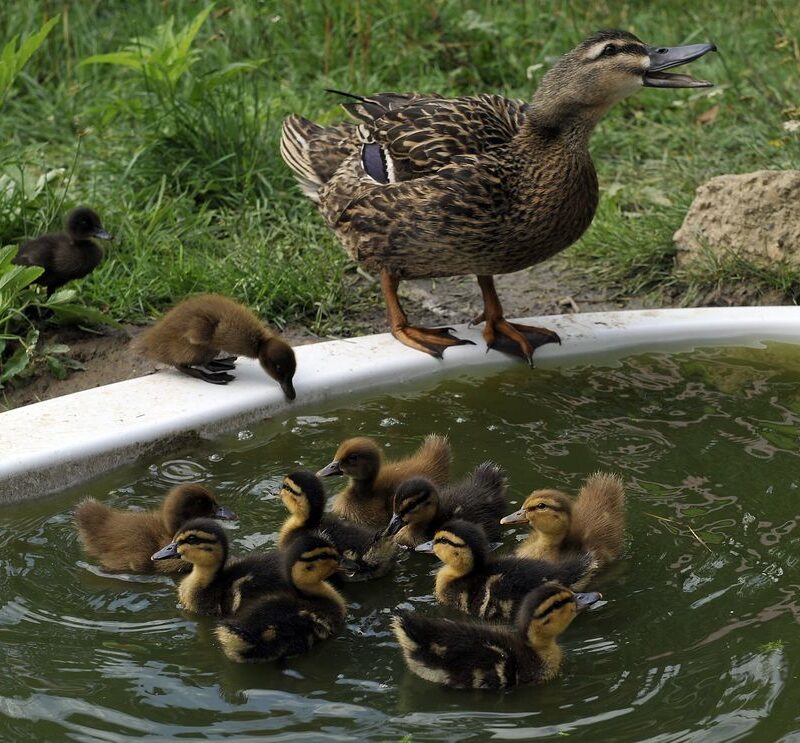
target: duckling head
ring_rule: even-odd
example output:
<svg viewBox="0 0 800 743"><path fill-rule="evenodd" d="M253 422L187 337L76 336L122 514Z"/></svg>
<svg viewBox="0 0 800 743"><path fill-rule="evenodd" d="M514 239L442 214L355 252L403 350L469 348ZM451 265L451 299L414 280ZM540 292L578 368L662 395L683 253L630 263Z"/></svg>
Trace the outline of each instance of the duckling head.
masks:
<svg viewBox="0 0 800 743"><path fill-rule="evenodd" d="M579 609L592 604L601 599L602 595L598 592L576 593L556 582L547 582L530 592L521 604L516 620L517 630L527 638L529 644L534 647L550 642L566 630L575 617Z"/></svg>
<svg viewBox="0 0 800 743"><path fill-rule="evenodd" d="M297 397L292 381L296 371L296 359L293 349L283 340L274 336L270 336L261 343L258 356L261 366L269 376L279 383L287 399L293 400Z"/></svg>
<svg viewBox="0 0 800 743"><path fill-rule="evenodd" d="M527 522L530 527L551 537L565 537L571 524L572 510L572 501L568 495L556 490L536 490L528 496L519 510L501 519L500 524L514 524Z"/></svg>
<svg viewBox="0 0 800 743"><path fill-rule="evenodd" d="M336 475L345 475L357 481L369 481L374 480L380 469L382 462L382 456L380 448L372 439L365 437L356 437L344 441L339 447L332 461L316 473L320 477Z"/></svg>
<svg viewBox="0 0 800 743"><path fill-rule="evenodd" d="M76 239L85 239L93 237L106 240L114 240L113 236L103 229L99 215L90 208L82 206L74 209L68 214L65 223L66 229L70 236Z"/></svg>
<svg viewBox="0 0 800 743"><path fill-rule="evenodd" d="M464 575L484 565L490 552L490 546L484 530L480 525L461 520L451 520L443 525L441 529L437 531L432 540L417 546L415 550L421 552L432 552L448 567L457 575Z"/></svg>
<svg viewBox="0 0 800 743"><path fill-rule="evenodd" d="M306 527L314 528L319 525L325 509L326 497L323 486L319 478L312 472L308 470L298 470L286 476L283 481L279 494L283 503L292 516Z"/></svg>
<svg viewBox="0 0 800 743"><path fill-rule="evenodd" d="M393 515L389 524L384 531L383 536L391 536L395 534L405 525L425 525L430 523L437 515L439 508L439 494L434 484L426 478L418 477L404 481L397 489L394 496Z"/></svg>
<svg viewBox="0 0 800 743"><path fill-rule="evenodd" d="M312 590L317 587L339 569L340 561L340 555L331 541L321 534L312 534L302 535L294 540L284 552L284 559L283 563L285 576L289 582L301 590Z"/></svg>
<svg viewBox="0 0 800 743"><path fill-rule="evenodd" d="M186 522L196 518L214 518L224 520L234 520L238 517L233 511L218 503L213 493L207 488L198 484L182 484L172 489L166 496L162 510L164 522L173 534Z"/></svg>
<svg viewBox="0 0 800 743"><path fill-rule="evenodd" d="M225 531L216 521L209 519L193 519L182 526L175 535L171 543L152 555L151 560L176 559L183 559L201 568L214 569L225 563L228 553L228 541Z"/></svg>
<svg viewBox="0 0 800 743"><path fill-rule="evenodd" d="M533 98L534 116L538 110L545 119L551 119L547 125L557 129L571 119L581 119L592 124L599 120L614 104L644 87L677 88L709 87L713 84L684 74L670 74L664 70L690 62L717 48L712 44L697 44L670 48L649 46L629 32L618 30L604 30L592 34L560 59L544 77Z"/></svg>

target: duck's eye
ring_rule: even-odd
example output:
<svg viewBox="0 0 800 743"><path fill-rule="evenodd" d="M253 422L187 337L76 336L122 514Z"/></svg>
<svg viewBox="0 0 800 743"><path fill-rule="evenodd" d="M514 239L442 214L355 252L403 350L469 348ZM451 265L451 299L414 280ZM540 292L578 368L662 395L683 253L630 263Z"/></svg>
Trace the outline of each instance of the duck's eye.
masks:
<svg viewBox="0 0 800 743"><path fill-rule="evenodd" d="M618 50L616 46L612 44L607 44L604 48L602 52L602 56L614 56Z"/></svg>

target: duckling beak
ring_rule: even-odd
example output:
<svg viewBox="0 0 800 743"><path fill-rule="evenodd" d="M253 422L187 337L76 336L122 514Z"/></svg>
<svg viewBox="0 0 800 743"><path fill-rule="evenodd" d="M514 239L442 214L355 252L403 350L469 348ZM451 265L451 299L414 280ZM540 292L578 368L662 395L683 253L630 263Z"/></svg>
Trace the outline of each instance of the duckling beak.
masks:
<svg viewBox="0 0 800 743"><path fill-rule="evenodd" d="M223 505L218 505L214 512L213 517L219 520L237 520L238 518L235 512Z"/></svg>
<svg viewBox="0 0 800 743"><path fill-rule="evenodd" d="M688 63L718 48L713 44L705 43L670 48L666 47L646 47L650 62L650 66L643 78L643 85L647 87L672 88L685 88L712 87L713 83L696 79L688 75L666 73L664 70Z"/></svg>
<svg viewBox="0 0 800 743"><path fill-rule="evenodd" d="M360 566L358 562L346 557L341 557L339 565L339 569L346 575L352 578L360 572Z"/></svg>
<svg viewBox="0 0 800 743"><path fill-rule="evenodd" d="M102 229L98 229L93 233L93 236L100 239L112 241L115 238L111 234L106 231Z"/></svg>
<svg viewBox="0 0 800 743"><path fill-rule="evenodd" d="M575 593L574 596L579 610L595 603L603 598L602 594L598 592L587 592L583 593Z"/></svg>
<svg viewBox="0 0 800 743"><path fill-rule="evenodd" d="M296 396L296 392L293 385L292 380L286 380L282 382L281 381L280 385L287 399L291 401L295 400Z"/></svg>
<svg viewBox="0 0 800 743"><path fill-rule="evenodd" d="M180 558L178 551L178 546L176 542L173 542L158 551L151 556L151 560L155 561L159 560Z"/></svg>
<svg viewBox="0 0 800 743"><path fill-rule="evenodd" d="M381 535L383 538L394 536L403 526L403 522L401 517L397 514L393 514L391 519L388 525L384 531Z"/></svg>
<svg viewBox="0 0 800 743"><path fill-rule="evenodd" d="M433 539L418 545L415 547L415 551L419 552L428 553L433 553Z"/></svg>
<svg viewBox="0 0 800 743"><path fill-rule="evenodd" d="M316 473L317 477L326 477L335 475L339 475L343 474L340 464L339 460L334 460Z"/></svg>
<svg viewBox="0 0 800 743"><path fill-rule="evenodd" d="M517 511L504 517L500 520L500 524L514 524L527 523L527 514L525 509L523 507Z"/></svg>

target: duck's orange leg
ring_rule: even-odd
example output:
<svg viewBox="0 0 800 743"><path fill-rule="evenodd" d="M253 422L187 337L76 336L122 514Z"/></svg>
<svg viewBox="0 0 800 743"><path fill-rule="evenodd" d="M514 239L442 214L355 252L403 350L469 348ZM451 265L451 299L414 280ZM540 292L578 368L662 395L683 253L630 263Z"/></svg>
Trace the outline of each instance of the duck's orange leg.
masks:
<svg viewBox="0 0 800 743"><path fill-rule="evenodd" d="M493 276L478 276L477 279L482 292L484 304L484 312L474 322L486 321L483 334L488 347L525 358L532 367L535 348L550 343L561 343L558 334L548 329L508 322L504 317L501 304L494 285Z"/></svg>
<svg viewBox="0 0 800 743"><path fill-rule="evenodd" d="M385 268L381 270L381 285L388 312L388 317L392 334L397 340L410 347L441 359L444 350L451 346L468 344L475 345L472 341L458 338L451 335L453 328L426 328L409 325L407 317L400 304L397 294L399 279L391 275Z"/></svg>

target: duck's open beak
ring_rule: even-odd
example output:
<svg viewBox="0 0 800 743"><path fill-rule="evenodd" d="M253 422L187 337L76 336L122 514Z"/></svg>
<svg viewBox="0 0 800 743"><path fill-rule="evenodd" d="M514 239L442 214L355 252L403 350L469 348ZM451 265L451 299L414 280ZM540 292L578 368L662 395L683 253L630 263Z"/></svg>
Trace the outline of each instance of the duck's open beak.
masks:
<svg viewBox="0 0 800 743"><path fill-rule="evenodd" d="M574 594L578 609L585 608L595 603L603 598L602 594L598 592L586 592L584 593L576 593Z"/></svg>
<svg viewBox="0 0 800 743"><path fill-rule="evenodd" d="M180 558L180 554L178 552L178 546L176 542L173 542L158 551L151 556L151 560L155 561L158 560Z"/></svg>
<svg viewBox="0 0 800 743"><path fill-rule="evenodd" d="M650 66L643 79L643 85L647 87L672 88L693 88L714 86L711 82L696 79L688 75L667 73L664 70L688 63L716 49L714 44L704 43L670 48L666 47L647 47L647 52L650 59Z"/></svg>
<svg viewBox="0 0 800 743"><path fill-rule="evenodd" d="M319 477L324 477L343 474L338 460L335 460L330 463L318 471L316 474Z"/></svg>
<svg viewBox="0 0 800 743"><path fill-rule="evenodd" d="M500 520L500 524L512 524L527 523L527 514L525 509L522 508L504 517Z"/></svg>
<svg viewBox="0 0 800 743"><path fill-rule="evenodd" d="M223 505L218 505L214 512L213 517L220 520L237 520L238 518L235 512Z"/></svg>
<svg viewBox="0 0 800 743"><path fill-rule="evenodd" d="M111 234L106 231L102 229L97 229L93 234L94 237L105 240L114 240L114 238Z"/></svg>
<svg viewBox="0 0 800 743"><path fill-rule="evenodd" d="M386 529L382 532L381 536L385 538L390 537L396 534L403 526L403 522L401 517L394 513Z"/></svg>
<svg viewBox="0 0 800 743"><path fill-rule="evenodd" d="M428 553L433 553L433 540L429 540L428 542L425 542L416 546L414 551Z"/></svg>

